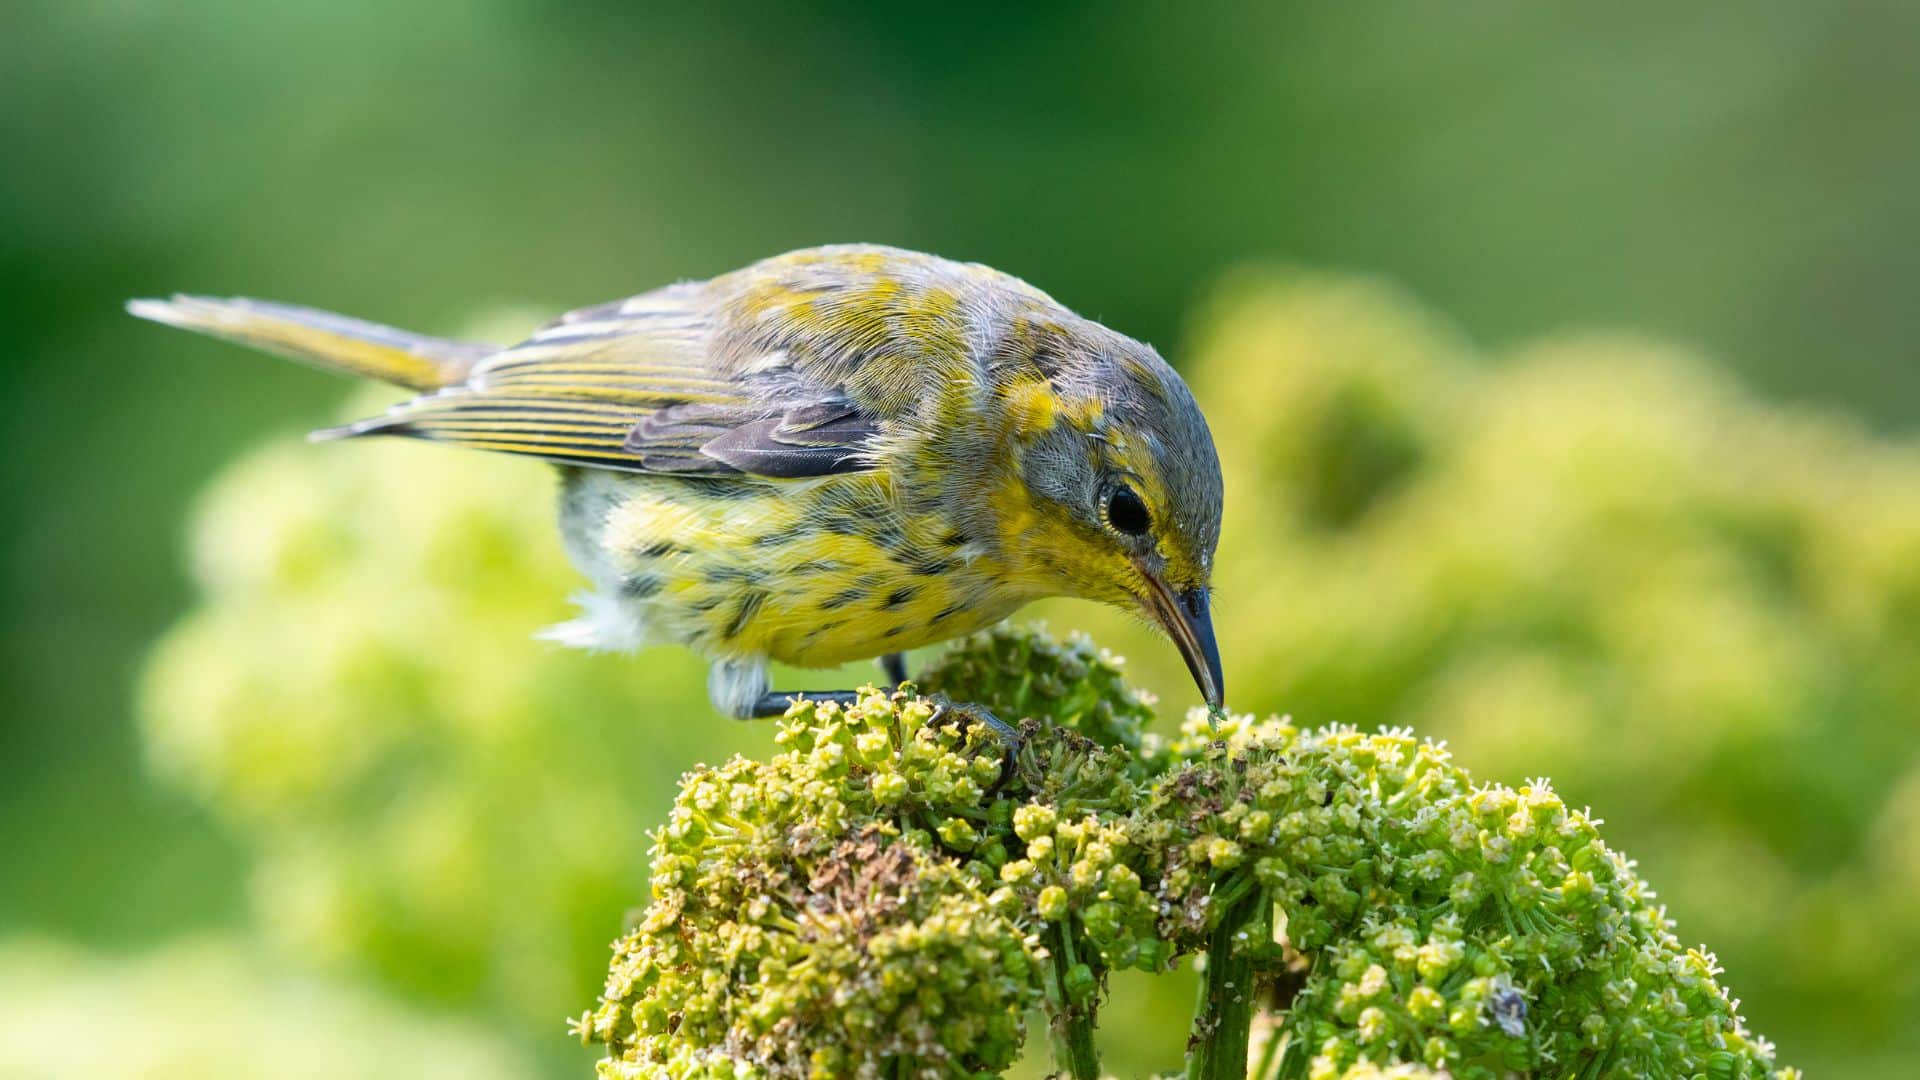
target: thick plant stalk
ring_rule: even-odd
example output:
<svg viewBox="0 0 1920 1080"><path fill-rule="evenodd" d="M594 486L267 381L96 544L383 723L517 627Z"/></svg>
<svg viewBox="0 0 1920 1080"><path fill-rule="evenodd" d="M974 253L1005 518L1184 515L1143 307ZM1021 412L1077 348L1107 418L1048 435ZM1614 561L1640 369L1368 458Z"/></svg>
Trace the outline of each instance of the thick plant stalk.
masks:
<svg viewBox="0 0 1920 1080"><path fill-rule="evenodd" d="M1257 890L1231 903L1209 939L1205 975L1197 1004L1186 1074L1188 1080L1246 1080L1252 1019L1257 1005L1256 974L1249 950L1237 947L1253 924L1264 896Z"/></svg>
<svg viewBox="0 0 1920 1080"><path fill-rule="evenodd" d="M1093 1035L1093 1003L1075 1004L1068 993L1069 975L1074 962L1068 920L1061 920L1052 936L1052 984L1057 1010L1051 1018L1055 1060L1058 1070L1074 1080L1099 1080L1100 1072L1098 1054Z"/></svg>

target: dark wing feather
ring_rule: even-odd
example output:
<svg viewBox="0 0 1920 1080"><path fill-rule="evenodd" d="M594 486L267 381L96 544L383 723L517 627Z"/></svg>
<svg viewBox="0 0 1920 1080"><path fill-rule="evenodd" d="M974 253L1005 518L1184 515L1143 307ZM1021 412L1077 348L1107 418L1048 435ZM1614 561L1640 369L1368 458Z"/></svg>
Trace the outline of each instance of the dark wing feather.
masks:
<svg viewBox="0 0 1920 1080"><path fill-rule="evenodd" d="M741 472L717 458L706 456L702 448L708 443L757 418L761 412L749 408L696 403L669 406L638 419L625 436L623 449L638 459L646 471L677 474L725 475Z"/></svg>
<svg viewBox="0 0 1920 1080"><path fill-rule="evenodd" d="M799 445L845 445L850 439L863 440L878 433L874 419L845 398L841 397L815 404L798 406L785 410L778 435L784 441Z"/></svg>
<svg viewBox="0 0 1920 1080"><path fill-rule="evenodd" d="M783 415L743 424L701 446L701 453L745 473L776 478L794 478L831 475L870 468L869 445L879 430L871 418L850 411L829 422L795 424L795 410Z"/></svg>
<svg viewBox="0 0 1920 1080"><path fill-rule="evenodd" d="M712 359L698 286L682 286L575 312L542 328L530 340L477 363L466 383L401 404L387 415L315 434L320 438L383 434L415 437L594 468L720 478L745 475L784 479L828 475L871 467L866 452L879 427L837 388L816 386L779 364L753 366L748 376L725 370Z"/></svg>

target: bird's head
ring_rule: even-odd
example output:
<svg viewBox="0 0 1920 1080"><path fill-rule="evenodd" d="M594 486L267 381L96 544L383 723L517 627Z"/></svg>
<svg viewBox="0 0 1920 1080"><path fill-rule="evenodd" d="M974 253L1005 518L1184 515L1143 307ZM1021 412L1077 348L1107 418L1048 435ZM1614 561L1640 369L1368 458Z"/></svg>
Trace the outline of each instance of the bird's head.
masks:
<svg viewBox="0 0 1920 1080"><path fill-rule="evenodd" d="M1222 511L1222 477L1211 433L1187 385L1152 348L1082 319L1043 338L1001 386L1014 450L1010 477L995 499L1002 548L1023 577L1048 592L1108 602L1142 615L1173 639L1209 707L1219 708L1224 691L1210 612L1210 582Z"/></svg>

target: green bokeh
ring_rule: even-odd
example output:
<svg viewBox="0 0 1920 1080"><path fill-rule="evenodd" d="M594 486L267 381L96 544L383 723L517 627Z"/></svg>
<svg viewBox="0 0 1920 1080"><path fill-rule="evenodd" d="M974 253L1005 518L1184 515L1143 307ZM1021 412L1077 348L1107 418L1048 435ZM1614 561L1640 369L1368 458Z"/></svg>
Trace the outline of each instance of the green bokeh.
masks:
<svg viewBox="0 0 1920 1080"><path fill-rule="evenodd" d="M1481 2L1402 7L1240 4L1238 10L1127 3L1031 12L853 6L675 9L507 2L72 4L27 0L0 22L0 311L12 350L0 370L0 581L8 616L0 643L0 935L47 933L111 952L249 924L251 851L191 802L148 781L130 707L143 653L191 604L184 539L191 501L244 446L330 420L345 390L321 375L127 320L122 299L177 289L267 295L442 332L503 309L543 313L725 269L786 248L838 239L891 242L996 264L1184 360L1188 313L1222 271L1250 257L1359 269L1395 280L1462 327L1468 364L1544 333L1598 325L1697 346L1766 396L1836 405L1886 430L1911 432L1920 413L1920 120L1920 7L1898 3L1550 6ZM1708 823L1722 831L1730 791L1769 811L1761 838L1795 860L1842 859L1867 841L1913 847L1888 806L1912 731L1889 722L1850 742L1886 762L1859 800L1850 764L1821 758L1817 726L1769 743L1802 756L1801 789L1745 784L1737 756ZM1311 495L1331 517L1359 513L1354 494L1417 465L1417 450L1364 394L1344 404L1333 445L1361 447ZM1916 1038L1895 1020L1823 988L1826 1053L1890 1054ZM1595 767L1589 794L1608 816L1651 831L1621 776ZM1550 683L1555 673L1499 654L1442 689L1468 701L1510 664ZM1876 949L1831 897L1822 930L1865 958ZM1678 865L1687 845L1654 837L1626 849ZM697 664L662 658L649 668L698 682ZM1824 715L1839 726L1863 707L1837 695ZM1790 1031L1756 998L1765 1031ZM1692 805L1681 790L1646 808ZM1869 964L1847 986L1871 993ZM1823 1064L1787 1041L1789 1059Z"/></svg>

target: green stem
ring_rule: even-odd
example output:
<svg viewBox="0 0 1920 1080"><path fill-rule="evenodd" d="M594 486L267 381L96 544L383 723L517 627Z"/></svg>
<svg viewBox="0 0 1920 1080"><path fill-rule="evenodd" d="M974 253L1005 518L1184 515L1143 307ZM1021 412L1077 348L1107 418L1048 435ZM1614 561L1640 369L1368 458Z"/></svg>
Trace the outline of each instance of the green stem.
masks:
<svg viewBox="0 0 1920 1080"><path fill-rule="evenodd" d="M1225 910L1208 943L1205 977L1197 1004L1186 1071L1187 1080L1247 1080L1250 1028L1257 1001L1256 977L1246 951L1233 948L1238 937L1247 932L1264 901L1264 892L1257 891L1239 898Z"/></svg>
<svg viewBox="0 0 1920 1080"><path fill-rule="evenodd" d="M1056 924L1051 950L1053 961L1050 994L1054 1007L1050 1016L1056 1067L1073 1080L1100 1080L1098 1055L1093 1036L1094 1021L1092 1005L1080 1006L1068 1000L1066 991L1067 977L1073 963L1073 952L1070 941L1071 919L1067 918Z"/></svg>

